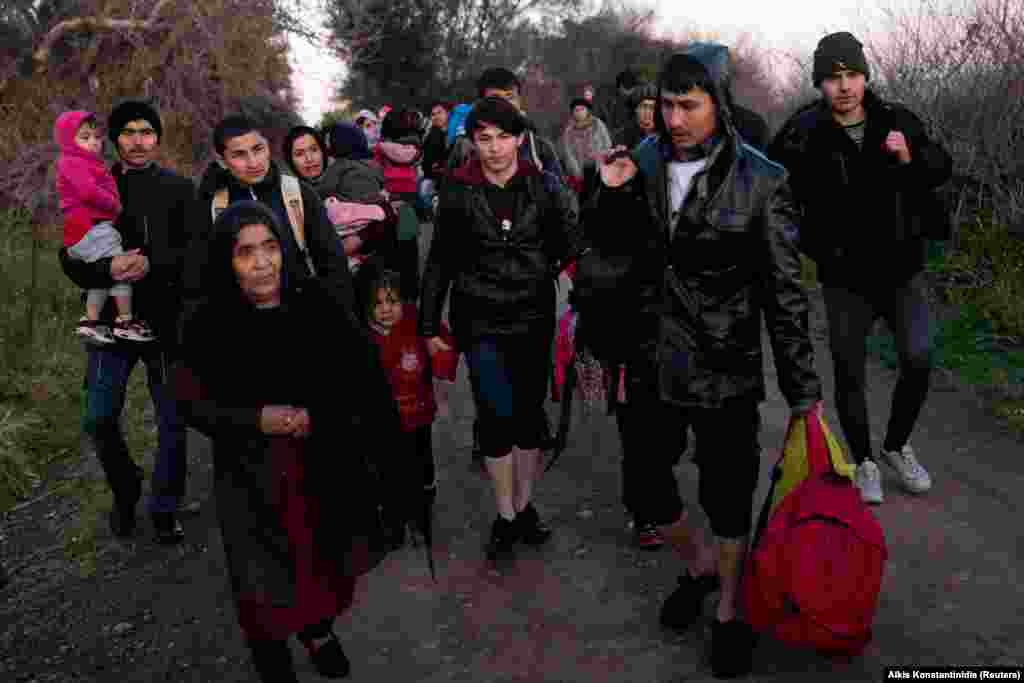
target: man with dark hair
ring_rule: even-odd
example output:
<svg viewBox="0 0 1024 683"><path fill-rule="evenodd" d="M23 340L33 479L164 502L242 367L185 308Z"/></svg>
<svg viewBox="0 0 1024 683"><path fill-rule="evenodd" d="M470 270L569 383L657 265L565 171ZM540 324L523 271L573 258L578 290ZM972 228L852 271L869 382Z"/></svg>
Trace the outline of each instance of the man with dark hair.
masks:
<svg viewBox="0 0 1024 683"><path fill-rule="evenodd" d="M146 365L149 387L157 418L158 446L152 477L149 511L158 541L167 544L179 543L185 534L176 516L184 494L186 474L186 431L178 415L168 370L177 357L177 325L182 306L182 277L187 240L188 214L195 196L192 182L157 164L155 160L163 130L158 112L146 101L126 101L112 110L106 131L121 160L111 168L125 209L116 223L126 250L125 254L89 263L69 258L65 248L58 253L65 274L83 289L110 287L114 282L132 282L135 307L153 326L159 340L148 344L119 343L111 347L89 348L86 384L86 406L82 429L92 440L114 497L114 508L110 516L111 529L119 537L131 536L136 526L135 508L142 492L143 469L133 462L119 424L131 372L140 361Z"/></svg>
<svg viewBox="0 0 1024 683"><path fill-rule="evenodd" d="M447 155L447 133L448 119L452 106L450 102L439 100L430 105L430 128L424 140L422 167L424 177L432 183L436 183L439 179L439 175Z"/></svg>
<svg viewBox="0 0 1024 683"><path fill-rule="evenodd" d="M544 174L550 190L554 191L556 184L565 184L565 176L554 145L549 140L537 134L535 126L526 118L527 129L519 150L521 159L529 161L539 168ZM477 83L478 98L498 97L506 100L525 116L522 98L522 87L519 78L508 69L498 67L484 70ZM471 141L466 135L453 143L449 158L449 168L460 168L475 152Z"/></svg>
<svg viewBox="0 0 1024 683"><path fill-rule="evenodd" d="M555 147L550 141L536 133L536 128L525 115L523 108L521 85L519 78L508 69L497 67L485 70L478 79L477 88L479 98L497 97L506 100L522 115L526 127L519 148L519 160L530 162L542 172L548 192L557 192L560 186L567 186L567 181ZM454 170L463 166L477 154L476 148L468 134L455 139L449 154L449 168ZM480 457L478 424L474 421L473 434L473 452L478 461ZM544 450L554 447L549 428L544 443Z"/></svg>
<svg viewBox="0 0 1024 683"><path fill-rule="evenodd" d="M434 236L424 275L420 327L433 355L449 348L440 336L443 305L451 288L450 321L459 348L466 356L478 419L480 444L494 491L497 511L487 548L488 559L500 566L511 559L515 544L542 545L552 534L530 502L547 428L543 406L550 369L550 352L555 323L555 290L553 275L584 250L575 195L560 183L551 190L538 168L518 153L529 127L518 109L500 97L481 99L467 118L467 131L478 153L453 173L442 190Z"/></svg>
<svg viewBox="0 0 1024 683"><path fill-rule="evenodd" d="M952 159L941 146L929 139L922 121L902 105L885 101L866 87L871 72L861 44L852 34L843 32L823 37L814 54L813 81L823 98L798 112L784 125L769 149L770 156L788 168L796 197L805 212L799 248L816 262L825 301L835 373L835 399L845 437L857 466L855 479L864 501L875 505L883 501L880 470L874 460L866 393L866 341L877 318L884 318L896 341L902 365L880 458L896 470L905 489L918 495L931 489L931 479L908 442L927 395L931 366L931 323L923 271L926 239L950 219L933 191L952 176Z"/></svg>
<svg viewBox="0 0 1024 683"><path fill-rule="evenodd" d="M808 414L821 398L808 326L809 302L800 282L800 261L790 236L798 216L782 169L742 141L733 124L722 87L703 62L690 55L677 53L664 66L658 81L657 132L630 153L610 155L601 168L601 181L582 216L592 254L579 262L575 284L579 315L576 337L612 368L625 367L625 402L616 411L622 441L624 502L641 524L655 526L665 542L690 561L678 587L662 607L661 622L670 628L687 628L699 618L705 596L720 587L721 597L712 626L711 665L715 677L740 676L750 671L754 636L738 612L739 583L752 521L752 508L760 464L758 404L766 398L761 339L762 320L767 323L781 390L794 414ZM709 545L688 518L671 468L680 454L685 425L692 425L696 436L700 502L717 542Z"/></svg>
<svg viewBox="0 0 1024 683"><path fill-rule="evenodd" d="M230 115L215 127L212 138L217 157L204 176L191 221L193 232L185 276L186 314L190 312L205 296L203 274L206 267L207 244L216 215L230 204L245 199L260 201L273 210L283 225L289 226L281 243L286 276L293 282L301 282L315 277L323 282L331 295L351 313L349 324L360 327L355 316L352 281L340 239L328 219L324 205L314 188L290 175L283 174L271 157L270 145L256 124L244 115Z"/></svg>
<svg viewBox="0 0 1024 683"><path fill-rule="evenodd" d="M618 130L627 126L633 119L635 110L631 105L631 99L635 89L643 85L637 73L630 67L617 74L615 81L615 87L616 93L613 101L606 104L606 115L605 122L610 130Z"/></svg>

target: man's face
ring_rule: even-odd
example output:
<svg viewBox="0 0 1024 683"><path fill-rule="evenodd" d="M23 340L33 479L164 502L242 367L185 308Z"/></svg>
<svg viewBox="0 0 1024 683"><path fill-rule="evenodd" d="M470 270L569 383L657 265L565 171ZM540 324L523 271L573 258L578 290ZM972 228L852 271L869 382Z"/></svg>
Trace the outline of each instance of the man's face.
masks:
<svg viewBox="0 0 1024 683"><path fill-rule="evenodd" d="M448 112L444 107L437 105L432 108L430 113L431 123L434 128L444 130L447 128L448 116Z"/></svg>
<svg viewBox="0 0 1024 683"><path fill-rule="evenodd" d="M323 153L315 137L307 134L299 137L292 143L292 163L304 179L314 179L320 176L323 170Z"/></svg>
<svg viewBox="0 0 1024 683"><path fill-rule="evenodd" d="M523 140L523 135L512 135L493 125L484 123L482 127L475 130L472 137L482 164L485 170L493 174L499 175L515 167L518 163L518 153L519 147Z"/></svg>
<svg viewBox="0 0 1024 683"><path fill-rule="evenodd" d="M843 70L823 79L820 86L823 95L834 113L842 115L854 113L862 106L866 85L866 79L864 74L851 70Z"/></svg>
<svg viewBox="0 0 1024 683"><path fill-rule="evenodd" d="M636 118L638 126L645 132L649 133L653 131L655 126L655 116L656 104L655 100L643 100L636 108Z"/></svg>
<svg viewBox="0 0 1024 683"><path fill-rule="evenodd" d="M280 300L282 255L279 241L265 225L255 224L244 227L240 232L232 251L232 265L240 287L248 300L254 304L274 303Z"/></svg>
<svg viewBox="0 0 1024 683"><path fill-rule="evenodd" d="M144 167L155 158L159 142L159 138L153 126L146 119L139 119L128 122L119 133L116 142L119 156L125 166L136 168Z"/></svg>
<svg viewBox="0 0 1024 683"><path fill-rule="evenodd" d="M583 91L583 98L587 100L592 102L594 97L594 89L588 85Z"/></svg>
<svg viewBox="0 0 1024 683"><path fill-rule="evenodd" d="M514 86L508 89L494 88L488 88L483 91L483 98L492 97L498 97L507 101L515 107L518 111L522 112L522 105L521 98L518 87Z"/></svg>
<svg viewBox="0 0 1024 683"><path fill-rule="evenodd" d="M710 94L699 88L694 88L684 94L673 93L668 91L663 92L660 103L662 116L678 156L685 157L690 150L702 144L714 135L717 125L717 110Z"/></svg>
<svg viewBox="0 0 1024 683"><path fill-rule="evenodd" d="M223 160L230 173L240 182L245 185L254 185L260 183L266 176L269 171L270 157L269 143L258 131L251 131L244 135L230 138L226 141Z"/></svg>

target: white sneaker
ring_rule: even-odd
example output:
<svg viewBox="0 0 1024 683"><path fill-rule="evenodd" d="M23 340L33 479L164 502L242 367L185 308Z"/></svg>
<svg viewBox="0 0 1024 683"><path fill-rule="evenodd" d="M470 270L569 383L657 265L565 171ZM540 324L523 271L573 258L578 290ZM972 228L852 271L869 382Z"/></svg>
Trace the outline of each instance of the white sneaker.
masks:
<svg viewBox="0 0 1024 683"><path fill-rule="evenodd" d="M876 463L871 460L866 460L856 468L854 482L860 492L863 503L874 505L881 504L884 498L881 483L881 478L880 471Z"/></svg>
<svg viewBox="0 0 1024 683"><path fill-rule="evenodd" d="M931 480L929 474L917 460L913 448L907 443L900 451L887 451L883 449L882 453L885 459L899 474L905 488L912 493L919 494L928 491L931 487Z"/></svg>

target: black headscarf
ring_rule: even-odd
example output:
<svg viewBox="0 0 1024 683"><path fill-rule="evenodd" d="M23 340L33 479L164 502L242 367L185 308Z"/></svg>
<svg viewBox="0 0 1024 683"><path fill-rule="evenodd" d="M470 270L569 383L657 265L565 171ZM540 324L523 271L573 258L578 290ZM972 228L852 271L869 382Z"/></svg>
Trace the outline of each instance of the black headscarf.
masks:
<svg viewBox="0 0 1024 683"><path fill-rule="evenodd" d="M291 128L284 139L282 150L283 159L294 175L300 179L313 181L317 179L307 179L302 176L294 165L292 157L292 149L295 141L301 137L308 135L314 137L320 149L323 156L323 163L321 173L327 168L327 160L328 151L323 134L318 130L308 126L301 125Z"/></svg>
<svg viewBox="0 0 1024 683"><path fill-rule="evenodd" d="M279 241L283 241L283 229L273 211L263 204L252 200L243 200L229 205L217 218L212 227L212 234L208 244L208 251L204 276L205 290L211 302L215 302L219 305L234 305L248 302L240 286L232 264L232 255L235 244L242 229L247 226L259 224L265 225ZM281 274L282 281L281 286L283 301L287 287L286 269L282 263Z"/></svg>

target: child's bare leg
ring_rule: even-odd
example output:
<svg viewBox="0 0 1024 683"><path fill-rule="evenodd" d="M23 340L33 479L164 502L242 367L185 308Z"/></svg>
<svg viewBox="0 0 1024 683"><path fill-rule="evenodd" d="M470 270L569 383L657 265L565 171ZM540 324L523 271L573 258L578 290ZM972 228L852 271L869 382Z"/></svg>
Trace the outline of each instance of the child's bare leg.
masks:
<svg viewBox="0 0 1024 683"><path fill-rule="evenodd" d="M86 316L89 321L98 321L103 308L108 296L108 291L103 289L91 289L87 291L86 302Z"/></svg>
<svg viewBox="0 0 1024 683"><path fill-rule="evenodd" d="M132 301L130 295L118 295L113 297L119 318L130 319L133 317L132 312Z"/></svg>

